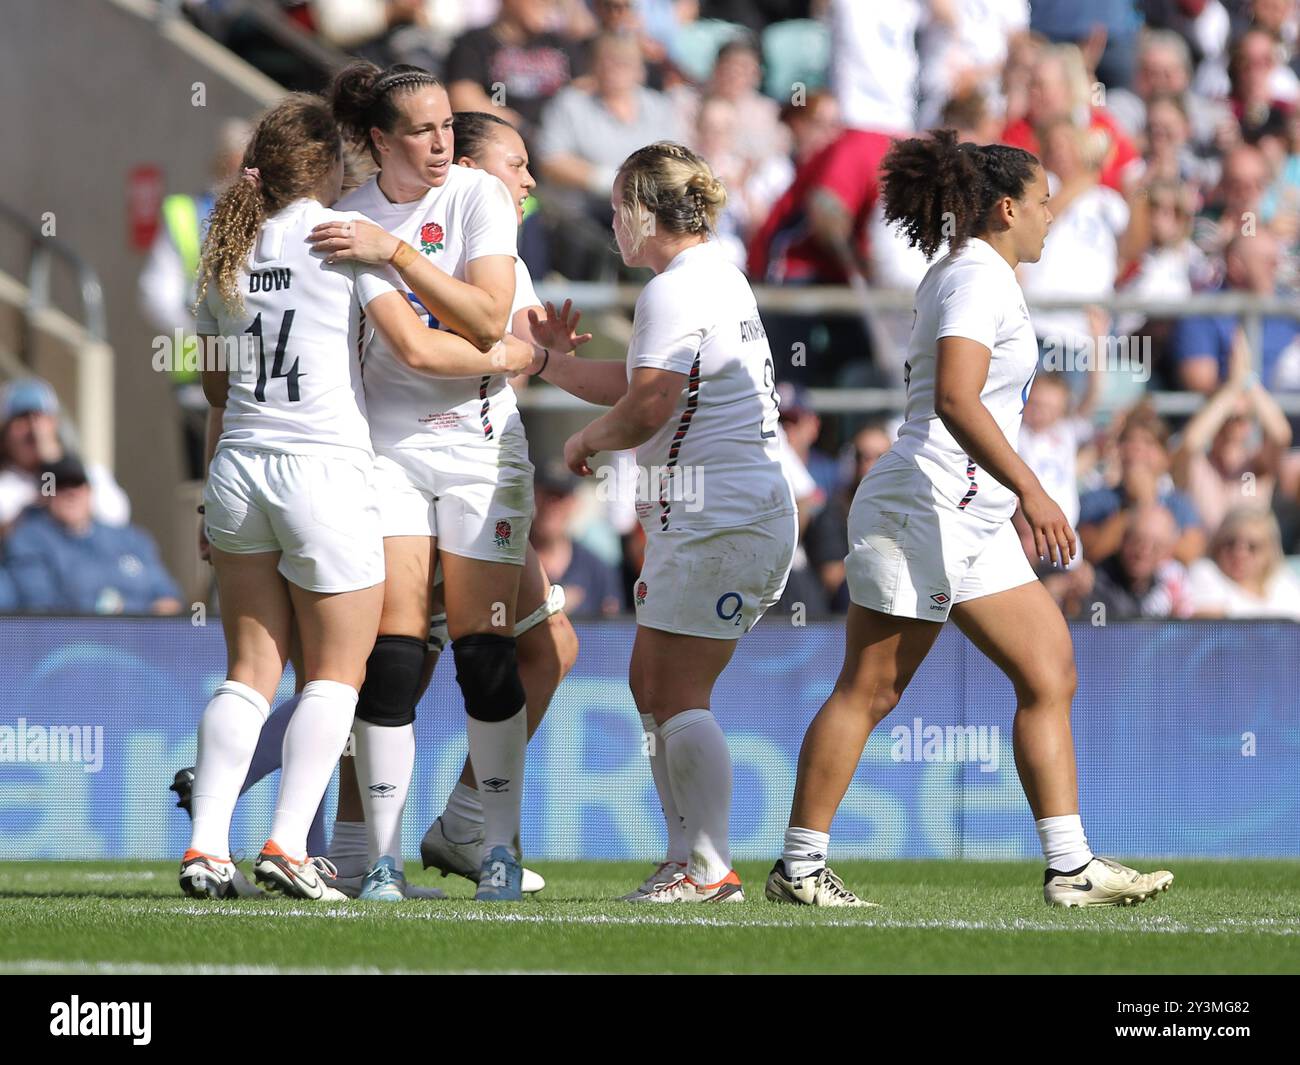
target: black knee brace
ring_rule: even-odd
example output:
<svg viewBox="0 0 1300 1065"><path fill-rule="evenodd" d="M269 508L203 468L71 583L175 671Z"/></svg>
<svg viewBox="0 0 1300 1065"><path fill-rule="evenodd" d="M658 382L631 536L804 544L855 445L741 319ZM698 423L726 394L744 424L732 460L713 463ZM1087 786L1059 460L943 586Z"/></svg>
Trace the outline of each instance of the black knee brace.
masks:
<svg viewBox="0 0 1300 1065"><path fill-rule="evenodd" d="M525 704L525 693L518 674L515 637L492 634L469 634L453 641L452 646L458 682L461 688L468 716L480 721L497 722L512 718Z"/></svg>
<svg viewBox="0 0 1300 1065"><path fill-rule="evenodd" d="M365 679L359 694L356 717L371 724L390 727L409 725L415 720L415 708L419 696L426 641L419 638L394 635L379 635L368 659Z"/></svg>

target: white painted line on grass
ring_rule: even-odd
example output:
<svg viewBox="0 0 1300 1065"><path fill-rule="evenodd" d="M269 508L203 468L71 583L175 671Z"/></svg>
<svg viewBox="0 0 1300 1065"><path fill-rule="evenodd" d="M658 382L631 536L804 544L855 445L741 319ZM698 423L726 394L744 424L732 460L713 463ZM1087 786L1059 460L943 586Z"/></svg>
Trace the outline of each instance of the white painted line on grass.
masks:
<svg viewBox="0 0 1300 1065"><path fill-rule="evenodd" d="M547 970L395 969L372 966L348 966L344 967L277 965L117 962L109 961L21 959L10 961L0 961L0 974L93 975L166 975L170 974L240 976L307 974L318 975L427 975L433 973L449 975L517 975L555 973Z"/></svg>
<svg viewBox="0 0 1300 1065"><path fill-rule="evenodd" d="M862 918L834 917L810 921L749 916L735 912L733 920L713 907L710 915L665 913L593 914L570 914L503 912L484 905L474 909L449 909L443 904L408 903L399 908L387 906L380 912L365 904L328 903L279 908L264 907L253 901L246 905L180 902L172 907L155 903L115 902L114 913L235 919L252 918L290 918L347 921L371 919L471 923L579 926L689 927L754 928L758 929L861 928L1007 932L1185 934L1213 935L1232 934L1300 935L1300 922L1269 917L1253 918L1224 918L1211 924L1197 925L1159 914L1130 914L1131 922L1123 924L1072 923L1072 917L1063 916L1060 923L1022 918L991 920L896 918L877 915Z"/></svg>

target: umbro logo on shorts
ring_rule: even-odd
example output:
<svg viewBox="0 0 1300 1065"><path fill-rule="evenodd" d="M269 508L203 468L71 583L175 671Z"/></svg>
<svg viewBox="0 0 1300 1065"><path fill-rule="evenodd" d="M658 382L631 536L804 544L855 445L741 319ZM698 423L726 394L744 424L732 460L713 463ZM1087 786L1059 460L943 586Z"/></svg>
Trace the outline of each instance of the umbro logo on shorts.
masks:
<svg viewBox="0 0 1300 1065"><path fill-rule="evenodd" d="M947 604L951 598L945 593L939 592L931 595L930 597L932 601L941 606Z"/></svg>
<svg viewBox="0 0 1300 1065"><path fill-rule="evenodd" d="M499 793L505 791L510 783L509 779L496 777L491 777L481 782L490 792Z"/></svg>
<svg viewBox="0 0 1300 1065"><path fill-rule="evenodd" d="M390 783L384 782L379 782L368 786L368 789L371 794L380 797L384 797L396 790L396 786Z"/></svg>

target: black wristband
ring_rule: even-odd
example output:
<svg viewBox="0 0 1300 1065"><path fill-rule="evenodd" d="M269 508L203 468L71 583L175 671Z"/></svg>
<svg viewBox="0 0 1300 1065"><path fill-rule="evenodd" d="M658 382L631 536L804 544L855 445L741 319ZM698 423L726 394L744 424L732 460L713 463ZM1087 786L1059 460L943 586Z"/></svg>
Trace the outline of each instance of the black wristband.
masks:
<svg viewBox="0 0 1300 1065"><path fill-rule="evenodd" d="M549 362L549 349L544 348L544 360L542 365L537 372L538 377L543 374Z"/></svg>

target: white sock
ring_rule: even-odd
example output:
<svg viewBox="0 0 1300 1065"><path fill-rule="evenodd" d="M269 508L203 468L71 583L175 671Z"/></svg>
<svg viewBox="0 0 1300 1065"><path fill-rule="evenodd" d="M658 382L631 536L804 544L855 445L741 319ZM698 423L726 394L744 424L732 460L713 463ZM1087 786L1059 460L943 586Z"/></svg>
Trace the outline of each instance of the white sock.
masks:
<svg viewBox="0 0 1300 1065"><path fill-rule="evenodd" d="M270 712L268 701L252 688L239 682L228 680L219 685L204 711L198 730L198 753L192 799L193 822L190 848L217 858L228 859L230 822L262 728Z"/></svg>
<svg viewBox="0 0 1300 1065"><path fill-rule="evenodd" d="M782 858L787 877L792 880L815 874L826 865L829 846L829 833L796 827L790 827L785 830Z"/></svg>
<svg viewBox="0 0 1300 1065"><path fill-rule="evenodd" d="M328 857L338 870L341 877L363 876L368 868L368 836L365 822L354 822L336 821L328 849Z"/></svg>
<svg viewBox="0 0 1300 1065"><path fill-rule="evenodd" d="M509 847L517 855L521 854L519 837L527 729L525 709L522 705L516 713L504 721L490 722L467 718L470 758L479 786L478 792L483 812L483 854L499 844Z"/></svg>
<svg viewBox="0 0 1300 1065"><path fill-rule="evenodd" d="M357 689L337 681L315 680L305 685L300 696L298 706L286 730L283 747L280 786L270 838L291 858L307 857L307 832L329 785L336 765L345 748L358 698Z"/></svg>
<svg viewBox="0 0 1300 1065"><path fill-rule="evenodd" d="M482 838L484 827L484 809L478 790L458 781L450 794L444 811L441 817L444 833L447 838L455 842L471 842Z"/></svg>
<svg viewBox="0 0 1300 1065"><path fill-rule="evenodd" d="M688 864L690 852L684 820L678 811L669 779L667 750L653 714L639 714L643 729L648 738L648 752L653 780L659 797L667 832L667 844L666 861Z"/></svg>
<svg viewBox="0 0 1300 1065"><path fill-rule="evenodd" d="M390 858L399 872L403 870L401 829L405 804L412 776L415 756L414 724L392 727L359 720L355 722L355 765L358 785L365 814L368 839L368 860L371 865L382 855Z"/></svg>
<svg viewBox="0 0 1300 1065"><path fill-rule="evenodd" d="M658 727L668 759L668 774L677 809L684 816L690 856L687 875L698 885L712 884L724 878L732 869L728 842L729 820L732 789L732 767L725 735L708 709L692 709L676 715Z"/></svg>
<svg viewBox="0 0 1300 1065"><path fill-rule="evenodd" d="M1048 868L1063 872L1071 872L1085 866L1094 856L1088 845L1079 814L1071 814L1045 818L1036 821L1036 826Z"/></svg>

